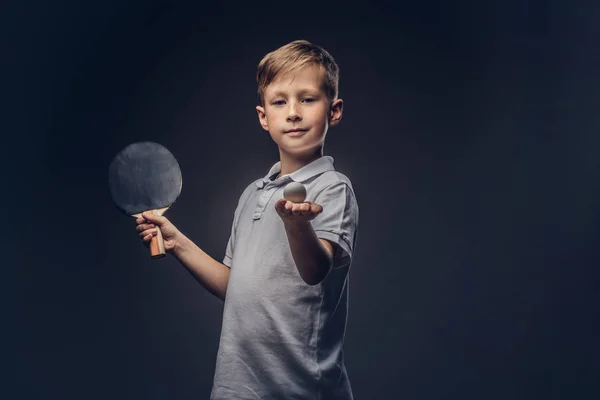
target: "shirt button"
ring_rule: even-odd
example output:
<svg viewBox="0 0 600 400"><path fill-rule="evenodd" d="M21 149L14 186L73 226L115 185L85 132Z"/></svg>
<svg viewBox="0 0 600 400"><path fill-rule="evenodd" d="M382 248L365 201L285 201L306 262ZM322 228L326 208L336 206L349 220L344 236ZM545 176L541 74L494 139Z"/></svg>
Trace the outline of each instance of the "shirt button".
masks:
<svg viewBox="0 0 600 400"><path fill-rule="evenodd" d="M265 197L269 196L268 195L268 192L263 192L262 196Z"/></svg>

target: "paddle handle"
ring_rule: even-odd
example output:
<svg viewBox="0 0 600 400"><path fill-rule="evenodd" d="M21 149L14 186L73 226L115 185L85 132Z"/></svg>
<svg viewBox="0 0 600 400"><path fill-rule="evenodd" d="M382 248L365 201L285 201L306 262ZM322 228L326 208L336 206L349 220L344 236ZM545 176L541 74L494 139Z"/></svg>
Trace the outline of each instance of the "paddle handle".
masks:
<svg viewBox="0 0 600 400"><path fill-rule="evenodd" d="M157 232L157 234L151 238L149 245L149 249L150 253L152 259L157 259L165 257L166 253L164 245L164 239L160 227L155 225ZM147 211L159 216L162 216L169 207L165 207L159 209ZM142 217L143 212L138 214L131 215L136 218Z"/></svg>
<svg viewBox="0 0 600 400"><path fill-rule="evenodd" d="M154 236L152 238L149 245L150 252L152 259L156 259L164 257L166 255L164 246L164 242L162 234L160 227L156 226L157 234Z"/></svg>

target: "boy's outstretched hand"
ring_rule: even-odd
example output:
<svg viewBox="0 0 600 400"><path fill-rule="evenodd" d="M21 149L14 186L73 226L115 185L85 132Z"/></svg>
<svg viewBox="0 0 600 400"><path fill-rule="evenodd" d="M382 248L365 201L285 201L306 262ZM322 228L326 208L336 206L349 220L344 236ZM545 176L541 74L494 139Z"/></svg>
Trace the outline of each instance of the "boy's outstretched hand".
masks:
<svg viewBox="0 0 600 400"><path fill-rule="evenodd" d="M275 209L284 222L298 223L307 222L312 220L323 211L323 207L315 203L308 202L296 203L289 201L282 197L275 205Z"/></svg>
<svg viewBox="0 0 600 400"><path fill-rule="evenodd" d="M165 217L156 215L150 212L146 212L136 219L137 226L136 229L145 246L149 246L150 240L157 234L156 232L157 226L160 227L163 238L165 251L172 254L181 235L180 231Z"/></svg>

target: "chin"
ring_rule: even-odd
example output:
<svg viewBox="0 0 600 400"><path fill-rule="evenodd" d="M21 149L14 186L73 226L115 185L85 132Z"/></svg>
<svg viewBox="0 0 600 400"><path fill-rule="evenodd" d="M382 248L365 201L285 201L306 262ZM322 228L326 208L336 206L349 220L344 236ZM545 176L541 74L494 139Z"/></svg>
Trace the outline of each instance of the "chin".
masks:
<svg viewBox="0 0 600 400"><path fill-rule="evenodd" d="M320 144L316 146L300 146L296 147L290 146L279 146L280 150L288 154L298 158L304 158L312 156L317 153L321 154L323 146Z"/></svg>

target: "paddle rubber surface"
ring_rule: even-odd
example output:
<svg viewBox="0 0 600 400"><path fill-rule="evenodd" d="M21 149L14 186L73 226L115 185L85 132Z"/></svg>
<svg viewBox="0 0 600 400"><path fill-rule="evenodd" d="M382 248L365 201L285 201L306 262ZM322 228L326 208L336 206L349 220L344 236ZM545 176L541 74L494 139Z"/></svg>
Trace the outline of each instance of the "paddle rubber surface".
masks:
<svg viewBox="0 0 600 400"><path fill-rule="evenodd" d="M125 214L132 215L151 210L167 207L174 203L181 191L182 179L180 168L176 159L168 149L158 143L150 142L138 142L129 145L116 155L109 168L109 187L115 205Z"/></svg>

